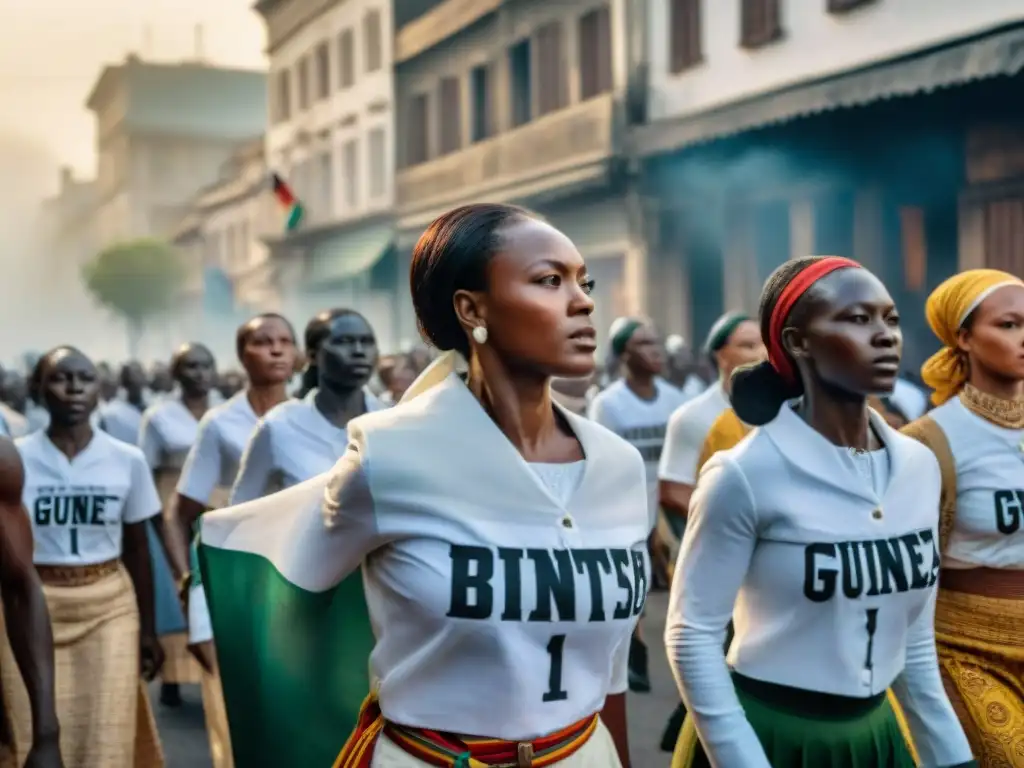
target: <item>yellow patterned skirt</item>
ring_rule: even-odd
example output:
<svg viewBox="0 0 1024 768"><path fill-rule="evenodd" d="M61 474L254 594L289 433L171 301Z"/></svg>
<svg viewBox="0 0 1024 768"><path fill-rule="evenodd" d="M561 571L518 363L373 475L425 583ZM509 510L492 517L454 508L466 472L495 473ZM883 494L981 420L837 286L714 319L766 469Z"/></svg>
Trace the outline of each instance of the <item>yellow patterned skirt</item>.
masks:
<svg viewBox="0 0 1024 768"><path fill-rule="evenodd" d="M117 571L93 583L80 586L43 585L53 629L57 713L61 731L61 751L67 768L163 768L164 759L146 689L139 675L139 620L134 589L123 565ZM8 644L5 650L2 665L4 694L9 706L20 766L31 746L31 718L27 694Z"/></svg>
<svg viewBox="0 0 1024 768"><path fill-rule="evenodd" d="M940 666L948 695L960 719L981 768L1024 768L1024 599L994 598L940 588L936 611L936 629Z"/></svg>

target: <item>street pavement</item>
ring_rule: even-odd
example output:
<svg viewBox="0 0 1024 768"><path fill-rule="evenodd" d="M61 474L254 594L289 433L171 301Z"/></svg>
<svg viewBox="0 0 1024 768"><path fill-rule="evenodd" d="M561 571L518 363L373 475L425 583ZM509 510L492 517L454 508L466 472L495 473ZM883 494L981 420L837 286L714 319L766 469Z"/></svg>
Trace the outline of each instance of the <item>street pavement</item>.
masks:
<svg viewBox="0 0 1024 768"><path fill-rule="evenodd" d="M628 693L628 713L630 749L633 768L668 768L671 757L670 753L660 751L660 743L667 720L678 704L679 696L669 668L663 640L668 600L668 592L655 592L648 596L642 627L642 634L648 646L652 692L644 694Z"/></svg>
<svg viewBox="0 0 1024 768"><path fill-rule="evenodd" d="M159 683L155 682L150 685L150 698L160 734L166 760L166 768L212 768L206 736L200 686L196 685L182 686L183 706L174 709L163 706L159 703Z"/></svg>
<svg viewBox="0 0 1024 768"><path fill-rule="evenodd" d="M653 691L647 694L629 694L628 712L632 761L634 768L667 768L671 756L659 750L659 743L666 720L678 701L675 686L669 671L662 640L667 603L667 593L654 593L649 596L642 630L650 648L650 668ZM200 690L198 686L184 686L182 692L184 703L181 708L171 709L161 706L158 701L159 685L155 683L149 688L167 759L167 768L212 768L207 745Z"/></svg>

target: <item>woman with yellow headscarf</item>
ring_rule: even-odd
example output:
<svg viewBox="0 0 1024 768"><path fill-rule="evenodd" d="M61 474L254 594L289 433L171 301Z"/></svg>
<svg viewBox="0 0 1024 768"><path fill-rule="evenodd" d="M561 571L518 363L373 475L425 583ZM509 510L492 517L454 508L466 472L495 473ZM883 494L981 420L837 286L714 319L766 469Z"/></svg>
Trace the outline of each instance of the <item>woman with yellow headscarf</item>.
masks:
<svg viewBox="0 0 1024 768"><path fill-rule="evenodd" d="M935 409L903 430L932 448L942 469L943 489L939 535L942 560L936 611L936 631L940 664L946 688L982 768L1024 768L1024 281L1008 273L990 269L968 271L947 280L935 290L926 303L927 322L945 346L922 367L923 380L933 389Z"/></svg>

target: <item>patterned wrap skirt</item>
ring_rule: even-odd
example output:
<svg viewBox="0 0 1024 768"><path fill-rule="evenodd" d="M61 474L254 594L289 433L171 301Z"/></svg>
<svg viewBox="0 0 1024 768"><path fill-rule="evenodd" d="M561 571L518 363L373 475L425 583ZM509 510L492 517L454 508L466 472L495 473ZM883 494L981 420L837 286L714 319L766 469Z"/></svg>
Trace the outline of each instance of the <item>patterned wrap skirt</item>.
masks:
<svg viewBox="0 0 1024 768"><path fill-rule="evenodd" d="M145 687L139 673L139 619L134 589L127 571L120 564L115 572L89 584L78 586L43 585L51 619L54 643L56 700L62 755L67 768L163 768L164 758ZM5 698L9 705L20 766L31 745L31 719L28 698L10 648L6 647L2 666Z"/></svg>
<svg viewBox="0 0 1024 768"><path fill-rule="evenodd" d="M947 693L982 768L1024 768L1024 598L994 597L971 594L940 588L936 609L936 634L940 666Z"/></svg>

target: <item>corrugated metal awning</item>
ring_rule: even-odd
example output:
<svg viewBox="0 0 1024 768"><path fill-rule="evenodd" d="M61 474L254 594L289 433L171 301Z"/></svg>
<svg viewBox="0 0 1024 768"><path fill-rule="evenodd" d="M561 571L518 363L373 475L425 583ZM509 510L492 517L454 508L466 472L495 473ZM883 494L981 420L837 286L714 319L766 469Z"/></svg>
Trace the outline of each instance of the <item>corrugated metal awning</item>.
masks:
<svg viewBox="0 0 1024 768"><path fill-rule="evenodd" d="M888 98L903 97L998 76L1012 76L1024 71L1024 27L1017 26L990 33L984 36L889 61L866 68L760 95L705 112L657 121L637 128L629 139L634 152L646 156L670 151L819 112L862 105Z"/></svg>

